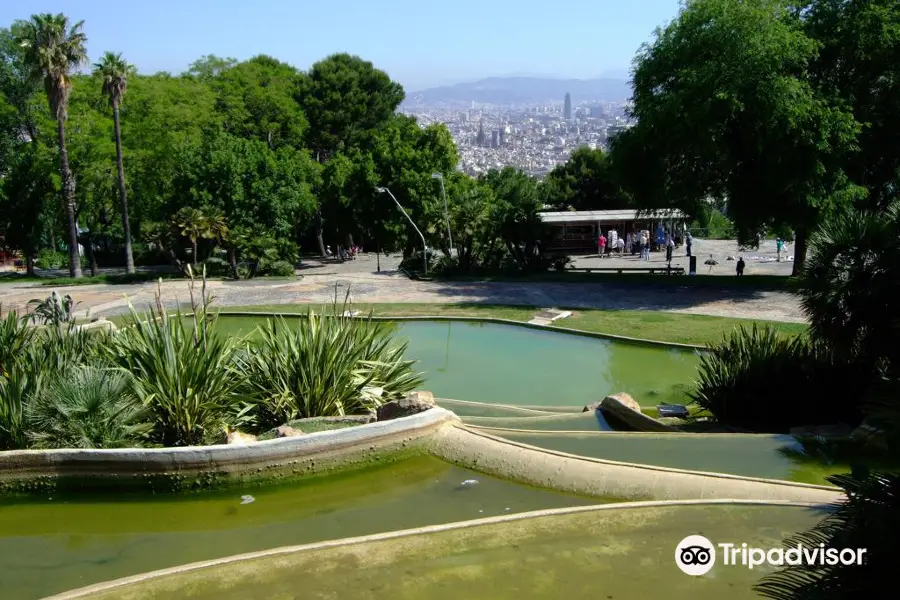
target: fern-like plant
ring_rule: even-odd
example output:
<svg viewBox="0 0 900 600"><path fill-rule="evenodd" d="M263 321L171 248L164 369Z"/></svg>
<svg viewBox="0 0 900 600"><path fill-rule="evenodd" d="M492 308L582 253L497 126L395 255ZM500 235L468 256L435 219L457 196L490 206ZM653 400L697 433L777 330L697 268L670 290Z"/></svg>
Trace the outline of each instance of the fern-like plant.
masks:
<svg viewBox="0 0 900 600"><path fill-rule="evenodd" d="M154 425L149 420L150 414L132 392L130 375L125 371L92 367L78 367L47 382L34 399L28 410L28 437L34 448L116 448L141 446Z"/></svg>

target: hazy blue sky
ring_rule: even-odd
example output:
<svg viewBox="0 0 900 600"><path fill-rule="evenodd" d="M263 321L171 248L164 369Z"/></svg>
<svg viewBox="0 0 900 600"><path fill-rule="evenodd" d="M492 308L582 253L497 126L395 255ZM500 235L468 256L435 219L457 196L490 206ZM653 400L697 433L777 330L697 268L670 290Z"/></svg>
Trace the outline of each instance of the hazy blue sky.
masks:
<svg viewBox="0 0 900 600"><path fill-rule="evenodd" d="M179 73L205 53L246 59L263 52L303 69L329 54L343 51L360 55L388 73L410 91L434 85L497 75L520 74L580 78L608 75L625 77L638 45L650 39L653 30L676 15L678 0L643 0L628 2L613 0L455 0L315 0L126 0L117 2L94 0L0 0L0 27L36 12L65 12L73 21L84 20L91 60L108 50L120 52L142 72L169 71Z"/></svg>

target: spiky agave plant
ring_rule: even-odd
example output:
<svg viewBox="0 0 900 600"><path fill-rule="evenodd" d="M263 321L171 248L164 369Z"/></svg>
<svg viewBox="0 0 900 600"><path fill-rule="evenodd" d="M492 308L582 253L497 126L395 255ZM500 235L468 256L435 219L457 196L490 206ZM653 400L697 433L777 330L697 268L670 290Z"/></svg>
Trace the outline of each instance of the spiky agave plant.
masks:
<svg viewBox="0 0 900 600"><path fill-rule="evenodd" d="M22 449L27 446L27 434L26 411L35 393L39 389L41 377L39 373L31 373L15 364L6 375L0 377L0 450L9 450Z"/></svg>
<svg viewBox="0 0 900 600"><path fill-rule="evenodd" d="M260 340L246 358L249 389L259 400L255 414L258 427L264 429L298 418L360 414L373 410L383 402L415 389L422 381L420 376L412 372L413 361L406 361L401 357L405 346L393 344L390 330L370 321L344 317L345 311L336 304L318 314L310 310L292 323L280 317L269 321L259 329Z"/></svg>
<svg viewBox="0 0 900 600"><path fill-rule="evenodd" d="M117 369L90 367L77 367L69 372L60 374L49 380L37 394L27 410L28 438L33 446L39 448L116 448L140 446L153 428L149 412L133 393L129 373Z"/></svg>
<svg viewBox="0 0 900 600"><path fill-rule="evenodd" d="M240 340L225 337L217 333L204 285L202 302L196 303L192 321L179 311L173 316L167 315L157 291L157 310L141 317L131 306L130 323L111 339L109 350L111 358L116 364L132 373L134 393L155 417L155 437L166 446L197 445L218 435L223 424L229 422L239 411L245 398L241 391L246 376L235 364L240 350Z"/></svg>
<svg viewBox="0 0 900 600"><path fill-rule="evenodd" d="M0 378L9 374L13 363L21 358L24 352L31 344L37 330L27 324L27 317L20 317L16 311L11 311L0 319ZM2 304L0 304L0 313L2 313Z"/></svg>
<svg viewBox="0 0 900 600"><path fill-rule="evenodd" d="M836 600L885 597L896 584L896 547L900 534L900 475L859 471L852 474L831 476L827 480L846 491L846 499L836 504L833 512L812 529L785 541L785 548L793 548L800 544L808 548L837 548L866 549L863 565L792 565L764 578L754 589L763 596L775 600Z"/></svg>

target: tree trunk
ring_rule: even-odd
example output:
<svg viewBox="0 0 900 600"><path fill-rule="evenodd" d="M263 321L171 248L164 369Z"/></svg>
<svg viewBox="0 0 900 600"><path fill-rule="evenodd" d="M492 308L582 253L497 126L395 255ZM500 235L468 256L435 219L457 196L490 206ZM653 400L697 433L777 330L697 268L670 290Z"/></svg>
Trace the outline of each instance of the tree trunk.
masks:
<svg viewBox="0 0 900 600"><path fill-rule="evenodd" d="M236 252L234 248L230 247L227 252L228 254L228 260L232 270L232 274L234 279L239 280L240 276L238 269L236 257Z"/></svg>
<svg viewBox="0 0 900 600"><path fill-rule="evenodd" d="M135 268L132 249L132 242L129 219L122 149L119 111L118 102L114 100L113 105L114 126L116 145L118 180L125 249L125 261L127 273L131 274L135 273Z"/></svg>
<svg viewBox="0 0 900 600"><path fill-rule="evenodd" d="M65 122L61 119L57 119L60 162L60 171L62 182L63 200L67 221L69 238L68 242L69 268L70 276L74 278L82 278L82 272L78 247L78 235L75 214L75 183L69 167L65 136Z"/></svg>
<svg viewBox="0 0 900 600"><path fill-rule="evenodd" d="M795 230L794 264L793 265L792 276L797 277L802 274L805 264L807 249L807 233L805 228L799 228Z"/></svg>
<svg viewBox="0 0 900 600"><path fill-rule="evenodd" d="M317 241L319 248L321 258L326 258L326 252L323 235L323 222L320 211L317 213L316 228L316 233Z"/></svg>
<svg viewBox="0 0 900 600"><path fill-rule="evenodd" d="M89 264L92 277L96 276L98 268L96 257L93 246L93 234L89 233L85 238L87 253L89 260Z"/></svg>
<svg viewBox="0 0 900 600"><path fill-rule="evenodd" d="M196 273L198 265L198 244L197 240L192 238L191 240L192 246L192 260L195 273Z"/></svg>
<svg viewBox="0 0 900 600"><path fill-rule="evenodd" d="M26 274L31 277L37 276L34 270L35 264L35 258L34 253L30 253L25 256Z"/></svg>

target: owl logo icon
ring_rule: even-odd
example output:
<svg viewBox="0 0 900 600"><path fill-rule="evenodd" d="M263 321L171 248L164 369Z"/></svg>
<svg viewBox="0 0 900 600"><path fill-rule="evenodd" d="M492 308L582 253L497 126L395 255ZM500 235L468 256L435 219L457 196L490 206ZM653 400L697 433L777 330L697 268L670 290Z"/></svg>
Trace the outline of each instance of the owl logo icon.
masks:
<svg viewBox="0 0 900 600"><path fill-rule="evenodd" d="M714 565L716 556L715 547L712 542L703 536L697 535L692 535L683 539L677 546L675 552L675 561L680 570L686 574L693 576L700 576L709 572Z"/></svg>

